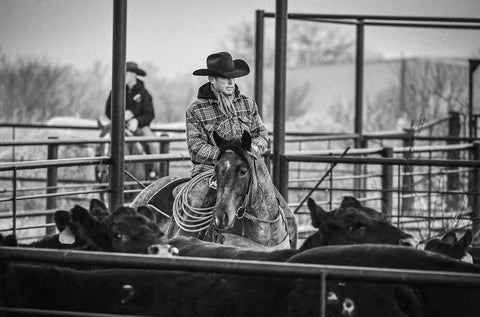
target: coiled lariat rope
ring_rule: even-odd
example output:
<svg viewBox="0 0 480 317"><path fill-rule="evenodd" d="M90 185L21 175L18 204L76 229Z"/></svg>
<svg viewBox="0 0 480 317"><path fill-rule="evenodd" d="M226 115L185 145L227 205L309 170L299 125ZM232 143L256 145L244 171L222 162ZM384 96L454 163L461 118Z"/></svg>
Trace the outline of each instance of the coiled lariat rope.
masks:
<svg viewBox="0 0 480 317"><path fill-rule="evenodd" d="M188 199L188 193L199 183L206 179L209 179L209 187L216 189L216 184L214 180L215 175L213 170L209 170L199 174L184 186L176 196L173 205L173 214L176 224L183 230L187 232L199 232L207 229L210 225L213 218L213 214L214 206L208 207L194 207L189 204Z"/></svg>

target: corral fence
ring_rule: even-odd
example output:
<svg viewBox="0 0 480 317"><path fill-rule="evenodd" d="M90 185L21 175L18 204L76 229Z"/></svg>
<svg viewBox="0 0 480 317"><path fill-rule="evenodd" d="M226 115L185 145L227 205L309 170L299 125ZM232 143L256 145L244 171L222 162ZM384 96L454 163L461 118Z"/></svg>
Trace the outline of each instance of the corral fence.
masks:
<svg viewBox="0 0 480 317"><path fill-rule="evenodd" d="M478 206L478 185L475 181L478 163L474 139L464 135L467 130L465 117L453 111L448 117L423 125L419 129L366 134L360 139L366 148L352 149L342 158L337 157L346 147L354 145L359 137L354 134L340 134L332 135L302 132L289 134L285 140L289 150L282 159L285 172L280 189L288 199L292 208L297 209L298 218L303 231L308 235L309 217L305 216L305 207L298 208L299 202L303 200L308 192L313 190L312 196L318 203L331 209L337 207L343 196L354 196L368 206L385 212L404 229L410 232L415 231L421 239L436 235L449 228L464 228L476 223ZM76 138L60 139L53 137L44 140L31 140L17 139L0 142L0 149L11 149L11 153L3 153L2 159L9 163L0 163L0 201L1 232L21 231L20 238L26 237L35 238L44 234L45 224L32 224L29 220L37 216L46 218L47 233L54 233L53 212L63 208L70 209L73 203L86 201L111 192L108 183L98 183L93 174L95 165L107 165L111 164L109 156L93 157L95 147L110 140L99 138ZM185 142L184 129L155 130L157 137L127 137L125 142L160 142L163 153L158 155L126 156L125 163L162 162L161 175L189 176L190 162ZM93 130L98 134L98 128L90 127L14 124L4 124L14 139L18 129L53 129L58 132L67 129ZM127 189L125 193L138 193L152 181L127 179L124 186L135 186L135 189ZM46 151L34 150L35 154L41 153L40 157L33 158L22 156L21 148L46 148ZM315 188L315 184L334 163L338 164L319 186ZM268 165L271 161L271 155L268 151L264 156ZM437 136L443 131L448 131L447 136ZM44 200L39 204L33 204L34 200ZM26 219L17 224L17 219ZM34 229L35 234L26 234Z"/></svg>

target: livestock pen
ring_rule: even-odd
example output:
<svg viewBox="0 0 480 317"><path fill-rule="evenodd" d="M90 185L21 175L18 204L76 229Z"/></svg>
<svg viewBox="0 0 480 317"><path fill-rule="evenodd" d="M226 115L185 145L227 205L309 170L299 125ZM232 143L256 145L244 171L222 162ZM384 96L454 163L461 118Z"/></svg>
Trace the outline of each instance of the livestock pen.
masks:
<svg viewBox="0 0 480 317"><path fill-rule="evenodd" d="M461 195L460 201L467 201L465 210L453 200L446 203L455 213L459 210L469 212L478 204L478 145L471 140L465 144L438 147L418 148L412 144L401 148L382 144L381 148L358 147L347 152L345 157L338 157L345 147L338 147L311 155L284 153L284 96L285 76L285 53L286 1L277 1L277 31L279 42L276 67L280 69L278 77L275 81L275 105L277 112L273 152L275 179L287 181L291 176L288 170L290 162L302 163L297 179L280 184L279 188L289 199L291 205L296 206L295 200L304 196L289 193L291 191L318 191L312 185L298 189L293 188L305 178L319 180L318 175L310 175L302 169L312 169L306 164L317 163L324 164L315 170L326 172L331 164L343 164L342 173L338 178L336 168L325 174L330 186L320 186L317 198L332 208L341 195L353 193L365 202L377 201L375 208L381 209L400 223L415 210L415 200L428 205L427 210L437 211L443 205L443 197L439 204L429 198L434 194L442 196ZM143 162L160 161L165 163L176 162L188 162L188 156L184 153L121 157L120 149L123 145L123 135L116 133L111 140L114 153L110 156L57 158L56 146L71 142L60 139L38 142L50 147L48 159L17 161L14 149L12 162L1 163L0 168L8 184L3 191L3 214L8 223L2 232L17 232L51 225L48 220L39 224L17 227L17 217L22 216L31 217L38 212L35 205L22 204L23 211L18 208L18 202L40 199L46 200L46 207L38 211L44 216L58 208L58 197L69 196L81 199L88 195L95 195L106 192L115 198L111 201L113 206L119 205L123 191L123 162ZM371 281L381 283L408 283L428 285L444 285L457 290L460 285L477 292L480 282L479 274L360 268L299 264L289 264L251 263L243 261L228 261L192 259L166 259L135 255L94 253L75 251L24 250L13 248L1 247L0 257L4 260L66 264L98 265L134 269L201 271L288 277L303 277L318 280L319 316L326 316L326 301L328 294L325 282L329 279L344 281ZM113 87L112 92L115 107L119 110L122 103L121 98L124 92L124 76L126 9L126 1L117 1L114 7ZM72 185L63 186L57 173L61 168L91 167L100 164L112 166L113 180L100 186L91 180L91 188L82 189L86 182L69 179ZM358 69L356 76L360 84L356 85L356 113L360 113L356 118L355 135L351 138L358 146L366 138L361 126L361 105L363 101L361 87L361 64L363 60L363 31L369 17L355 17L358 37L357 57ZM35 179L46 181L46 187L30 187L27 191L40 190L41 194L20 194L18 172L40 169L46 172ZM430 158L426 159L413 158L408 154L417 153L433 154L437 151L462 151L473 160L456 158L451 161ZM51 315L85 316L89 313L59 311L55 312L15 307L0 307L1 311L16 314L25 313ZM468 180L468 187L432 187L446 175L458 175L458 180ZM12 147L31 145L36 142L14 142L3 144ZM123 122L123 111L115 111L113 122ZM170 142L168 137L140 140ZM106 140L82 140L78 143L90 144ZM475 222L478 216L470 214L467 220ZM423 165L432 170L412 170ZM175 173L167 164L167 173ZM456 170L451 172L443 167L452 167ZM268 154L264 157L269 161L273 158ZM466 22L478 23L478 18ZM440 175L440 180L428 179ZM322 18L339 18L334 16L323 16ZM136 182L140 190L143 182ZM338 140L346 136L336 136ZM395 154L403 156L396 159ZM475 25L468 27L479 28Z"/></svg>

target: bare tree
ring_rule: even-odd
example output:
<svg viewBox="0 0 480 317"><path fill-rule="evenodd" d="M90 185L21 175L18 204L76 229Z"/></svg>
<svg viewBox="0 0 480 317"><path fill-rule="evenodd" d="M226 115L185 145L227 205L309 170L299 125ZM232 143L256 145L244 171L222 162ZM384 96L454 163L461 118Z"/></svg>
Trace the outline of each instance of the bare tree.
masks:
<svg viewBox="0 0 480 317"><path fill-rule="evenodd" d="M353 60L353 39L342 33L340 29L332 27L328 27L323 24L313 24L294 21L288 25L287 38L287 63L289 67L309 66L323 64L327 64L340 61L349 61ZM253 64L255 53L255 36L253 24L245 22L241 24L230 28L226 37L220 44L221 47L233 52L235 56L245 59L248 63ZM274 58L274 49L273 30L266 26L264 48L265 54L264 59L266 68L273 66Z"/></svg>

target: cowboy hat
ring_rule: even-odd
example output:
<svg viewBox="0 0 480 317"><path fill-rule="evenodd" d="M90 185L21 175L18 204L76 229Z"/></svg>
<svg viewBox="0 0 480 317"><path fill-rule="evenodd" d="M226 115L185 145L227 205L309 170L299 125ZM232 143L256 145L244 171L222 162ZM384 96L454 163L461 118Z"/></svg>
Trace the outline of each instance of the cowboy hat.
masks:
<svg viewBox="0 0 480 317"><path fill-rule="evenodd" d="M217 77L219 76L229 78L236 78L241 77L247 75L250 71L248 64L244 60L238 59L233 60L231 55L227 52L219 52L208 56L206 61L207 65L207 69L199 69L194 71L192 75L199 76L212 76Z"/></svg>
<svg viewBox="0 0 480 317"><path fill-rule="evenodd" d="M127 72L131 72L135 73L139 76L146 76L146 72L142 69L138 67L138 64L134 62L127 62L126 65L126 70Z"/></svg>

